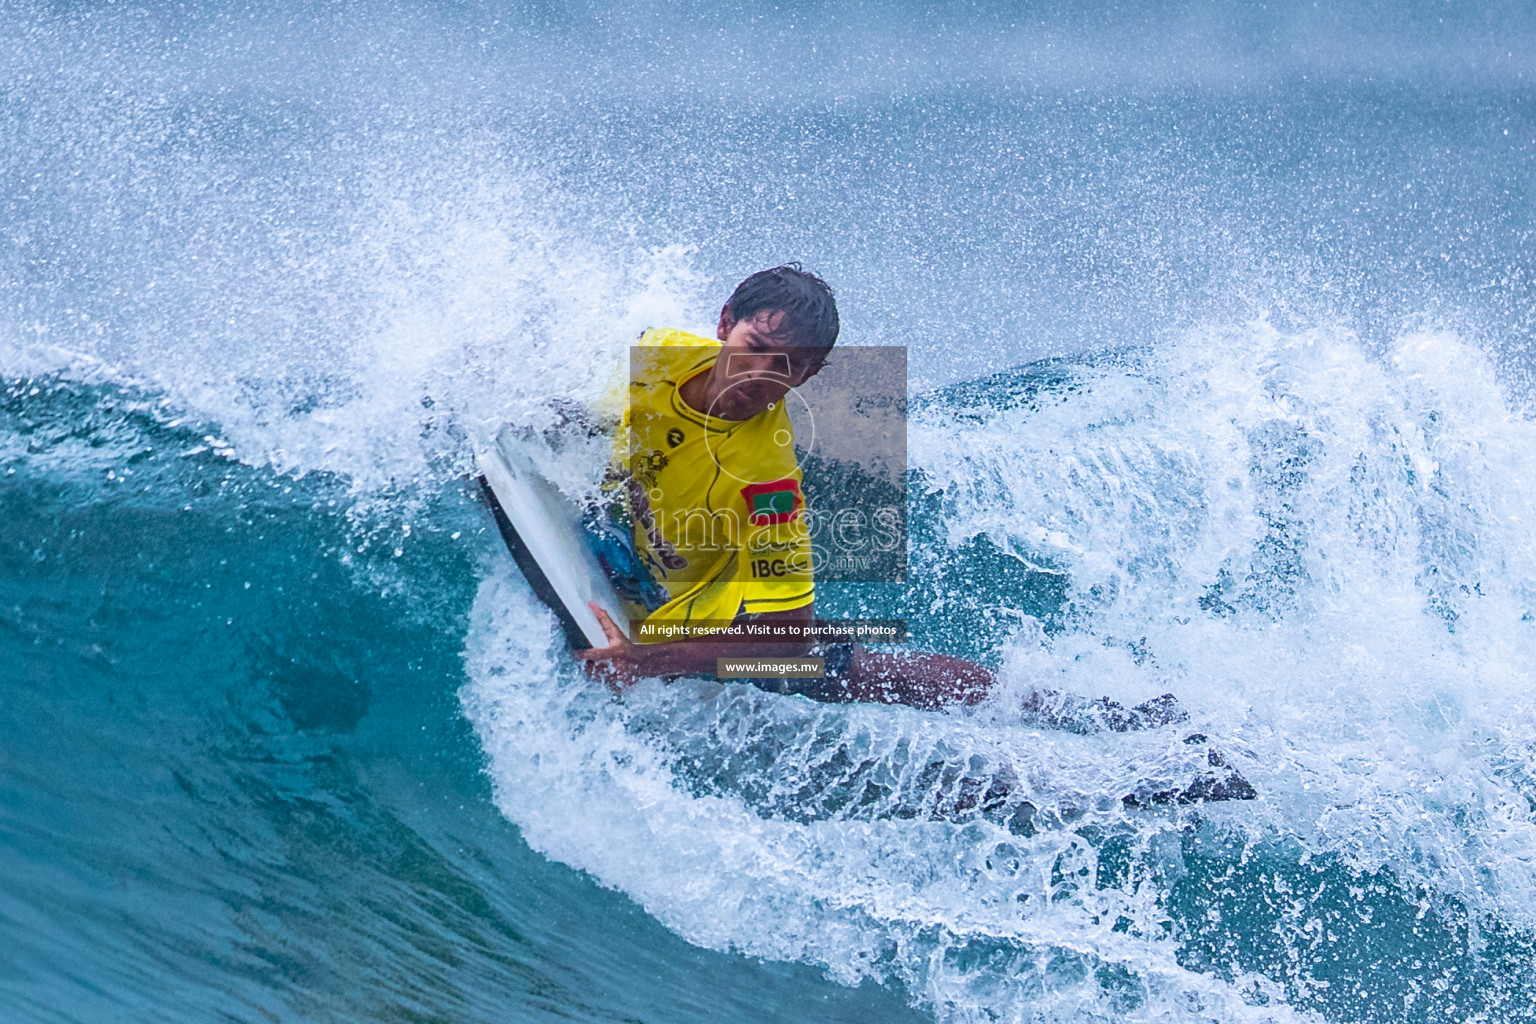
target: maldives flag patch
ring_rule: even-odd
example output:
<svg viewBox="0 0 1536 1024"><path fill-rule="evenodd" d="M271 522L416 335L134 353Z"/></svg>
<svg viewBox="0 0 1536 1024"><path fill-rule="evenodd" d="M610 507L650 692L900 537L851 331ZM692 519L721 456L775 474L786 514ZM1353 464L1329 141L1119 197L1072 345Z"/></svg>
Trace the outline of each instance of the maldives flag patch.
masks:
<svg viewBox="0 0 1536 1024"><path fill-rule="evenodd" d="M791 522L801 511L803 500L798 483L792 477L775 481L752 484L740 490L747 506L749 523L753 525L777 525Z"/></svg>

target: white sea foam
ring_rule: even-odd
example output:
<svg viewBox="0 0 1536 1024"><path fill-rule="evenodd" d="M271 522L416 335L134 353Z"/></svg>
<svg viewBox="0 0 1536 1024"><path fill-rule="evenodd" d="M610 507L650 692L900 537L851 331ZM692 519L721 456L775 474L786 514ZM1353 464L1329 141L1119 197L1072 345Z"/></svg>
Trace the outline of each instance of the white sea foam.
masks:
<svg viewBox="0 0 1536 1024"><path fill-rule="evenodd" d="M1299 1020L1272 981L1241 973L1225 981L1183 969L1158 892L1181 868L1179 829L1285 838L1312 853L1333 852L1358 871L1387 866L1412 883L1517 924L1530 916L1536 843L1528 792L1531 543L1519 517L1530 507L1536 431L1508 406L1491 369L1475 348L1447 334L1409 334L1382 360L1339 332L1287 335L1262 324L1192 336L1120 365L1099 365L1063 400L980 418L938 407L912 429L913 460L945 495L951 542L980 533L1070 574L1075 613L1053 640L1026 629L1007 651L1004 695L974 715L879 707L831 707L708 683L646 684L616 705L552 651L531 598L502 568L484 582L469 643L466 707L490 756L500 804L536 848L625 892L691 942L823 965L839 980L898 979L942 1020ZM1204 812L1125 813L1116 798L1138 774L1188 771L1187 751L1167 736L1075 736L1028 729L1010 709L1034 685L1136 701L1174 690L1264 797ZM1020 836L991 823L784 813L807 778L846 756L905 778L936 759L1015 771L1048 827ZM1120 883L1096 886L1100 864L1083 826L1125 833L1141 865Z"/></svg>
<svg viewBox="0 0 1536 1024"><path fill-rule="evenodd" d="M1510 751L1527 752L1533 709L1528 687L1536 641L1531 585L1536 549L1524 520L1532 509L1536 428L1510 409L1490 364L1475 348L1447 334L1421 333L1401 338L1385 361L1371 358L1348 334L1325 332L1290 337L1259 325L1195 336L1160 350L1131 370L1102 369L1089 395L971 428L938 417L914 431L914 457L954 498L951 537L984 532L1068 570L1079 618L1049 651L1015 651L1020 671L1047 673L1054 686L1132 699L1174 689L1218 731L1258 753L1253 780L1269 797L1266 817L1321 849L1345 850L1359 866L1380 864L1516 920L1530 920L1536 834ZM1113 645L1142 638L1149 657L1132 660Z"/></svg>
<svg viewBox="0 0 1536 1024"><path fill-rule="evenodd" d="M385 189L360 211L353 239L324 257L352 300L348 309L315 310L326 345L307 337L272 337L258 317L245 318L214 344L185 346L168 362L162 350L145 351L119 336L94 342L89 353L18 338L0 348L0 373L17 378L53 373L149 388L164 398L168 414L214 423L241 460L285 472L329 472L349 478L360 493L421 483L467 469L467 452L485 444L502 423L548 421L553 399L595 402L623 362L624 350L643 328L657 321L690 320L687 259L679 249L620 255L571 223L541 222L535 208L560 202L557 191L528 196L531 185L500 183L466 190L435 180ZM266 295L270 306L283 306L296 296Z"/></svg>
<svg viewBox="0 0 1536 1024"><path fill-rule="evenodd" d="M710 684L644 685L619 706L597 685L583 684L551 649L547 631L527 629L536 608L526 590L503 570L484 582L475 614L464 703L491 759L499 803L535 848L627 893L679 934L703 946L823 965L840 982L898 979L945 1020L977 1020L1039 1012L1047 1019L1106 1019L1117 1000L1144 1006L1140 1019L1156 1019L1170 1007L1203 1007L1225 1020L1300 1020L1283 1008L1250 1007L1234 987L1214 985L1177 965L1175 945L1156 926L1162 916L1147 886L1136 892L1094 889L1095 858L1087 843L1067 829L1020 837L992 825L892 819L797 821L762 816L740 796L692 794L677 776L679 755L702 744L731 745L754 728L801 730L803 736L858 743L875 759L912 746L996 752L1006 745L1032 748L1021 760L1048 777L1030 782L1044 796L1108 796L1129 767L1095 755L1090 740L1017 729L1008 735L959 718L877 707L831 708ZM788 744L770 771L793 775L817 767L800 745ZM1121 916L1137 921L1133 935L1111 930ZM1112 799L1096 812L1105 821L1120 817ZM1107 995L1101 975L1124 979ZM1142 843L1157 842L1163 827L1154 825Z"/></svg>

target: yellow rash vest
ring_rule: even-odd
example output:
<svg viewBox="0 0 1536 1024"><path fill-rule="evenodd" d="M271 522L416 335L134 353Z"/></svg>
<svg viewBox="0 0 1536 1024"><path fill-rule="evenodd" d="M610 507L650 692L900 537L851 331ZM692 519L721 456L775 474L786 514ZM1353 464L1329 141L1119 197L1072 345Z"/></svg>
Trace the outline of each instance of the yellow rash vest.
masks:
<svg viewBox="0 0 1536 1024"><path fill-rule="evenodd" d="M810 605L814 599L811 547L804 520L800 469L795 457L793 428L783 401L748 421L714 418L689 406L679 393L683 383L714 366L721 343L672 328L646 331L632 355L632 373L623 421L616 439L614 479L625 490L636 552L668 600L643 620L658 627L729 623L739 615L792 610ZM641 631L642 640L667 640L666 633L648 637Z"/></svg>

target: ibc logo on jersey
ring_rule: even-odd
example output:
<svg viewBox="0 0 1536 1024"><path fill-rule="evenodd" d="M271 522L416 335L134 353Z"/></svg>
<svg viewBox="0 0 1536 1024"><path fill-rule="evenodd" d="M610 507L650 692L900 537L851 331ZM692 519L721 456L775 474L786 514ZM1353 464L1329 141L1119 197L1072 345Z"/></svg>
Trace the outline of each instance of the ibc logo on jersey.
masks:
<svg viewBox="0 0 1536 1024"><path fill-rule="evenodd" d="M751 574L754 579L772 579L792 576L801 577L805 575L803 570L797 570L790 565L788 560L781 558L755 558L750 561L751 567Z"/></svg>

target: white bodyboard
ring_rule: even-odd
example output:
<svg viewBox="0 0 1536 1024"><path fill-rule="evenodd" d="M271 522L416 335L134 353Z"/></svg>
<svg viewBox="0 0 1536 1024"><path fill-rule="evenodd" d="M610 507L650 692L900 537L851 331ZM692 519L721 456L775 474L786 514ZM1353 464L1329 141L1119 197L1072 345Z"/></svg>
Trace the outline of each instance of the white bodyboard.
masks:
<svg viewBox="0 0 1536 1024"><path fill-rule="evenodd" d="M589 600L604 609L628 637L630 631L627 612L591 548L580 508L541 473L511 431L503 431L491 448L476 455L481 482L503 536L517 564L539 598L554 611L573 649L607 647L607 638L588 605Z"/></svg>

